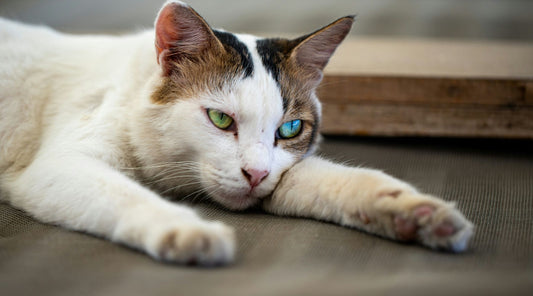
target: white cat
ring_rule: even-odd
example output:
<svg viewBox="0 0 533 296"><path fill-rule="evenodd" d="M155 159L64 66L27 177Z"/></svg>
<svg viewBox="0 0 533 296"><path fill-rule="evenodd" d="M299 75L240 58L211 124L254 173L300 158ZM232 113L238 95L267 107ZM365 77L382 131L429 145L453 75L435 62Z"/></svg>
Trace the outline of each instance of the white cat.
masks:
<svg viewBox="0 0 533 296"><path fill-rule="evenodd" d="M347 167L312 156L317 144L321 107L314 92L329 58L350 30L354 18L346 16L313 33L294 40L266 39L214 30L190 7L180 1L168 1L160 11L153 31L122 37L66 35L43 27L31 26L0 19L0 184L2 198L42 221L93 234L142 250L160 260L207 265L230 263L236 254L233 229L218 222L206 222L190 208L165 200L162 196L188 197L203 193L229 209L240 210L256 205L271 213L314 218L364 230L395 240L416 241L428 247L459 252L466 249L473 227L453 205L419 192L408 184L375 170Z"/></svg>

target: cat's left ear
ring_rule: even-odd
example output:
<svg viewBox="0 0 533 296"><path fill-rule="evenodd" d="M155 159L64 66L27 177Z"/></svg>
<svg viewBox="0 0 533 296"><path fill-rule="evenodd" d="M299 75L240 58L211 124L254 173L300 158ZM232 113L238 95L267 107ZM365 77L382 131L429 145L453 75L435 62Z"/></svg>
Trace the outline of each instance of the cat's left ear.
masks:
<svg viewBox="0 0 533 296"><path fill-rule="evenodd" d="M349 32L354 21L354 16L345 16L309 35L304 36L298 39L299 42L292 51L291 55L291 59L299 66L310 71L313 76L317 75L316 79L320 80L322 76L322 72L336 49L345 38Z"/></svg>

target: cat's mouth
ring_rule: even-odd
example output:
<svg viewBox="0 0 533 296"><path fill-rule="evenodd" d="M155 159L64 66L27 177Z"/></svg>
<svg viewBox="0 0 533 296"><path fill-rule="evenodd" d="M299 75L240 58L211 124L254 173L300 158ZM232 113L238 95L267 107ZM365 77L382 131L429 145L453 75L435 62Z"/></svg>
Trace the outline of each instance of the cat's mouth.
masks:
<svg viewBox="0 0 533 296"><path fill-rule="evenodd" d="M212 181L218 186L218 189L208 195L215 201L227 208L233 210L243 210L252 206L256 204L266 195L264 190L261 186L257 187L237 187L239 188L224 186L219 182L215 180Z"/></svg>
<svg viewBox="0 0 533 296"><path fill-rule="evenodd" d="M216 202L231 210L243 210L256 204L264 197L271 193L273 189L273 184L267 180L255 186L250 186L250 184L243 179L240 179L236 177L229 177L224 175L217 170L206 166L201 175L202 185L210 198Z"/></svg>

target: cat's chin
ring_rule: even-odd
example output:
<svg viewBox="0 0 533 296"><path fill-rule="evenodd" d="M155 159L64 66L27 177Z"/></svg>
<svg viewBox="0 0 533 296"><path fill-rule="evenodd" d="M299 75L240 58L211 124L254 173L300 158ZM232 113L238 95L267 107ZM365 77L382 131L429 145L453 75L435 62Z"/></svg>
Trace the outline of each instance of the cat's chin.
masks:
<svg viewBox="0 0 533 296"><path fill-rule="evenodd" d="M238 195L233 195L219 194L216 196L211 196L214 200L223 206L231 210L243 210L253 206L259 202L260 198L248 194Z"/></svg>
<svg viewBox="0 0 533 296"><path fill-rule="evenodd" d="M252 188L248 186L233 186L225 184L219 180L213 179L205 179L204 181L206 185L203 187L211 188L215 185L217 189L208 192L208 196L214 201L231 210L243 210L251 207L255 205L264 197L268 195L272 192L271 184L262 184L259 186Z"/></svg>

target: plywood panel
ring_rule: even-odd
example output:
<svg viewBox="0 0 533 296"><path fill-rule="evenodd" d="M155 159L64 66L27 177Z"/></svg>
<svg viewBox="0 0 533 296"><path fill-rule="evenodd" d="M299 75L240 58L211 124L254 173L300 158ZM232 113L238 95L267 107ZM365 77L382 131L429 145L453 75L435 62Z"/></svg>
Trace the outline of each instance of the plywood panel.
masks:
<svg viewBox="0 0 533 296"><path fill-rule="evenodd" d="M463 137L533 138L533 45L528 43L465 42L425 40L366 39L362 40L348 40L339 50L326 71L326 75L318 91L319 96L324 104L322 132L328 134L394 136L440 136Z"/></svg>

